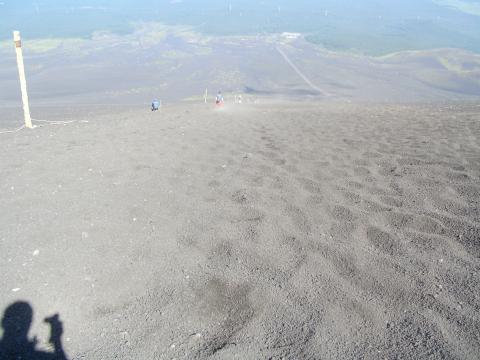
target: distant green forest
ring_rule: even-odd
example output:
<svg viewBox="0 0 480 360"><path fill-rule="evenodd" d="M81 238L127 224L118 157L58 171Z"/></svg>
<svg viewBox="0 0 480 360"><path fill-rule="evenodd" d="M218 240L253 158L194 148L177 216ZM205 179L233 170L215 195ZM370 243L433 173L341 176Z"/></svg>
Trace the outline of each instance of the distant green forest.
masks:
<svg viewBox="0 0 480 360"><path fill-rule="evenodd" d="M480 11L480 1L471 0L295 0L260 1L256 0L156 0L66 0L62 1L54 0L33 1L27 0L1 0L0 5L0 40L11 39L11 30L18 29L27 38L90 37L94 31L107 31L123 34L133 31L135 22L158 22L170 25L186 25L194 27L195 31L210 35L239 35L268 34L284 32L298 32L304 34L307 40L333 50L351 51L372 55L381 55L402 50L425 49L444 47L457 47L480 53Z"/></svg>

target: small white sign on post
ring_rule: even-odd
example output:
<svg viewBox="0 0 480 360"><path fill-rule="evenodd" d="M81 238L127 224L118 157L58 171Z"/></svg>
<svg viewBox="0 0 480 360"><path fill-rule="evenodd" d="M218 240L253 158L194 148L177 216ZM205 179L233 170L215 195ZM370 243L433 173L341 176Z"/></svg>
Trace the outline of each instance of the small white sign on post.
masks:
<svg viewBox="0 0 480 360"><path fill-rule="evenodd" d="M23 56L21 39L19 31L14 31L13 33L16 51L17 62L19 74L23 106L24 115L25 121L25 126L30 129L33 128L30 112L29 105L27 89Z"/></svg>

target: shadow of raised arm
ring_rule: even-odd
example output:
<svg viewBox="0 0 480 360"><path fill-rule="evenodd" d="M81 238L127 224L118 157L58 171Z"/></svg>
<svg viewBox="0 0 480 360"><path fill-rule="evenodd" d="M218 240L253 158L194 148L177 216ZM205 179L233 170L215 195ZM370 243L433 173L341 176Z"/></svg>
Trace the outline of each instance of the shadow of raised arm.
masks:
<svg viewBox="0 0 480 360"><path fill-rule="evenodd" d="M22 301L17 301L6 308L2 320L1 325L3 329L3 336L0 340L0 360L10 360L14 359L31 360L66 360L67 358L63 349L61 338L63 331L63 325L59 318L58 313L43 320L50 325L50 337L49 342L53 345L54 349L53 353L36 349L37 343L36 336L31 341L28 336L33 317L33 309L29 303Z"/></svg>
<svg viewBox="0 0 480 360"><path fill-rule="evenodd" d="M55 357L53 358L60 360L66 360L66 356L62 346L61 337L63 333L63 323L59 320L59 315L58 313L50 317L45 318L44 321L49 324L51 328L50 331L50 335L49 342L53 345L54 349L54 353Z"/></svg>

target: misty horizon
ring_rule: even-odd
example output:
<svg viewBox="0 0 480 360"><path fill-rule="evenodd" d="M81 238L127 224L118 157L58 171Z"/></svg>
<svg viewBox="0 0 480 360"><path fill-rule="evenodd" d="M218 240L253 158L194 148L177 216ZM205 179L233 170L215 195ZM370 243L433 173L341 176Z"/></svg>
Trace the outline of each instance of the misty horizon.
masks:
<svg viewBox="0 0 480 360"><path fill-rule="evenodd" d="M352 1L335 1L331 0L315 1L303 0L293 3L283 0L258 2L253 0L211 1L166 0L160 1L145 0L139 1L89 1L85 0L57 2L52 0L36 1L24 1L2 0L0 4L0 40L11 40L11 30L20 30L26 39L88 38L97 32L109 32L122 35L132 33L139 22L152 22L172 26L188 26L200 33L213 36L252 35L263 35L286 32L297 32L303 34L308 41L332 50L353 51L370 55L380 55L403 50L419 50L454 47L480 53L480 0L416 0L380 2L374 0Z"/></svg>

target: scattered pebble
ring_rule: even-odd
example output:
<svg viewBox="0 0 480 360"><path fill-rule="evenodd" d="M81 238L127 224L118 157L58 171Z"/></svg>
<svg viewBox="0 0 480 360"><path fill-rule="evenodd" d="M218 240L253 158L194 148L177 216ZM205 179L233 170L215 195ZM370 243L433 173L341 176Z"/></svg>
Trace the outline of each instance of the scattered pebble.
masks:
<svg viewBox="0 0 480 360"><path fill-rule="evenodd" d="M38 256L40 251L37 249L35 251L34 249L33 256Z"/></svg>
<svg viewBox="0 0 480 360"><path fill-rule="evenodd" d="M16 288L12 289L12 292L17 292L21 289L19 288Z"/></svg>

